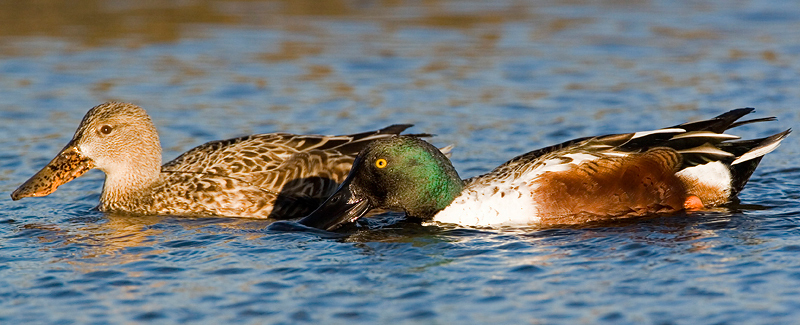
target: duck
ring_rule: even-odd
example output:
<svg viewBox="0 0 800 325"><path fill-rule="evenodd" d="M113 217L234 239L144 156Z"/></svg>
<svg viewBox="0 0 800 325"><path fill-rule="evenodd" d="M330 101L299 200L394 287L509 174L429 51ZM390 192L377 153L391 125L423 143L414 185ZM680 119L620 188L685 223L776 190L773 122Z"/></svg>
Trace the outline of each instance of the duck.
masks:
<svg viewBox="0 0 800 325"><path fill-rule="evenodd" d="M107 102L91 108L83 118L72 139L47 165L11 193L12 200L49 195L62 185L93 169L99 169L106 174L97 210L153 215L242 217L283 219L304 216L312 211L337 189L348 173L356 155L365 145L375 140L400 134L412 124L395 124L379 130L347 135L332 136L279 133L258 134L208 142L192 149L162 165L162 150L157 131L150 117L144 109L131 103Z"/></svg>
<svg viewBox="0 0 800 325"><path fill-rule="evenodd" d="M742 125L776 120L772 117L738 121L744 116L752 112L754 108L741 108L729 111L714 118L648 131L579 138L529 152L515 157L486 174L462 180L448 158L444 156L429 143L417 137L400 135L383 138L369 143L358 155L348 176L331 196L313 212L297 222L302 226L330 230L355 221L372 209L381 209L405 212L407 217L434 224L451 224L470 227L514 227L571 225L622 218L675 213L684 210L699 210L724 205L734 201L764 156L778 147L791 129L763 138L743 140L725 131Z"/></svg>

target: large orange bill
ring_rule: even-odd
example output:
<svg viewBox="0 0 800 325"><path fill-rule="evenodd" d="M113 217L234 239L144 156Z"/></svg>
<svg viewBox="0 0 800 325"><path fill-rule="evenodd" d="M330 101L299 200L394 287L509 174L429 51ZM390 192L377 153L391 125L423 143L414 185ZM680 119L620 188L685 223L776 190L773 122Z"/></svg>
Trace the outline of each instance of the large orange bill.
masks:
<svg viewBox="0 0 800 325"><path fill-rule="evenodd" d="M74 146L68 146L62 150L59 154L37 173L16 189L11 195L13 200L17 200L27 197L36 197L48 195L55 191L59 186L68 182L80 176L94 167L93 161L85 156Z"/></svg>

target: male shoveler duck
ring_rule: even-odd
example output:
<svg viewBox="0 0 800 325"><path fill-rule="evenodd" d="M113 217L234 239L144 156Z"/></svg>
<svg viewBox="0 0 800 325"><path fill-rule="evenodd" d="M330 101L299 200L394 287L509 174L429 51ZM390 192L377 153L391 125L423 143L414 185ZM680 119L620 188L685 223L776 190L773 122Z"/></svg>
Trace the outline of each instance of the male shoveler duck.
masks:
<svg viewBox="0 0 800 325"><path fill-rule="evenodd" d="M792 129L761 139L742 140L724 131L748 123L775 120L766 118L735 122L752 111L752 107L733 110L711 119L651 131L580 138L520 155L486 174L462 181L448 159L427 142L411 136L395 136L374 141L359 154L348 177L334 194L314 212L299 222L304 225L329 230L357 219L373 208L404 211L409 216L440 223L450 223L468 226L507 226L573 224L615 218L674 212L686 209L700 209L729 203L740 192L764 155L775 149Z"/></svg>
<svg viewBox="0 0 800 325"><path fill-rule="evenodd" d="M52 161L13 192L11 196L14 200L35 196L45 196L55 191L57 187L74 179L93 168L102 169L106 176L98 208L102 211L120 211L144 214L155 214L268 218L282 218L303 216L314 210L321 202L336 190L338 184L344 180L358 151L371 141L399 134L412 125L393 125L376 131L340 136L298 135L283 133L260 134L205 143L183 154L162 166L161 147L156 129L145 110L133 104L110 102L95 106L85 115L72 139Z"/></svg>

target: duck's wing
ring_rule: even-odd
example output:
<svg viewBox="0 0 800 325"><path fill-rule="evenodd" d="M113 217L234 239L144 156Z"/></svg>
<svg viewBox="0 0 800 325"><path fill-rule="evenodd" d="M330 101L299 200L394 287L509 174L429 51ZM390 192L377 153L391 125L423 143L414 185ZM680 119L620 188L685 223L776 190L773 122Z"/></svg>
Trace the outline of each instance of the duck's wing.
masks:
<svg viewBox="0 0 800 325"><path fill-rule="evenodd" d="M315 135L299 135L283 133L260 134L225 140L208 142L191 150L162 166L162 173L196 174L194 176L209 179L221 179L230 178L275 194L273 217L292 216L297 215L295 210L297 206L310 206L312 210L325 198L331 194L348 173L356 155L366 144L376 139L397 135L413 125L407 124L391 125L379 130L348 135L333 136Z"/></svg>

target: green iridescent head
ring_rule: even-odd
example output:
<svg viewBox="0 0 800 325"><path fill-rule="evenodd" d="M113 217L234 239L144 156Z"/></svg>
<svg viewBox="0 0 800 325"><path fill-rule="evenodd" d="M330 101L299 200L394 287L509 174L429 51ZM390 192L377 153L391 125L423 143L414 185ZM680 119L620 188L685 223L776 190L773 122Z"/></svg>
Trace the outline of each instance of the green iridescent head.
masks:
<svg viewBox="0 0 800 325"><path fill-rule="evenodd" d="M313 213L300 222L306 225L326 229L332 229L343 223L353 221L372 209L377 208L406 212L410 216L424 219L432 217L451 203L463 188L463 183L447 157L436 147L418 138L410 136L397 136L374 141L361 152L356 159L349 175L337 191Z"/></svg>

